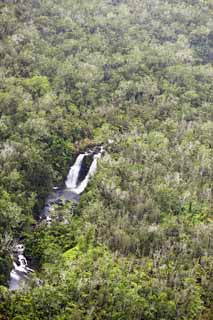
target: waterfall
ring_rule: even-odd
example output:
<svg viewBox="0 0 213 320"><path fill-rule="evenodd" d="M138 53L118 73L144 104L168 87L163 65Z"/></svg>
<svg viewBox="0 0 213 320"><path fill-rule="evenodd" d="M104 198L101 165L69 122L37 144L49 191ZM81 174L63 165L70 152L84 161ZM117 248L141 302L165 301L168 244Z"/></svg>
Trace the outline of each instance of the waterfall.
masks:
<svg viewBox="0 0 213 320"><path fill-rule="evenodd" d="M99 159L104 151L103 147L101 147L99 153L95 154L94 154L92 163L86 176L83 181L82 180L78 186L78 179L84 157L90 155L90 153L88 153L80 154L77 158L74 164L70 169L67 179L65 184L66 184L67 189L68 189L74 193L74 194L79 195L84 191L88 183L91 176L96 172L98 159Z"/></svg>
<svg viewBox="0 0 213 320"><path fill-rule="evenodd" d="M78 201L78 194L73 192L77 187L78 180L83 161L85 156L89 155L88 153L84 153L77 156L75 163L71 166L65 184L66 188L62 188L56 187L53 188L53 193L48 196L46 200L44 208L42 213L43 217L45 217L47 225L50 226L52 223L52 219L50 215L51 210L52 210L54 204L62 204L67 201L71 200L76 201Z"/></svg>
<svg viewBox="0 0 213 320"><path fill-rule="evenodd" d="M28 273L33 271L32 269L28 267L28 264L26 259L24 255L23 256L24 247L20 245L19 244L16 248L16 250L19 254L18 255L18 264L15 262L13 262L13 268L10 274L10 278L9 287L10 290L16 290L20 288L20 284L24 282L27 278L27 275Z"/></svg>
<svg viewBox="0 0 213 320"><path fill-rule="evenodd" d="M99 157L100 159L104 151L104 147L99 147L100 148L99 152L94 154L94 152L97 152L97 148L93 152L92 150L87 153L81 154L77 157L76 161L70 169L65 183L66 188L62 188L54 187L54 191L46 200L45 206L43 212L43 216L46 220L47 226L51 226L52 219L50 215L51 210L54 204L62 204L67 201L73 200L75 204L79 201L80 195L86 188L90 178L95 174L97 168L97 164ZM24 247L22 244L18 244L15 248L15 255L16 259L13 263L13 268L10 274L9 289L14 290L20 289L22 283L26 282L28 278L28 273L33 271L28 265L27 261L24 255ZM88 172L85 178L78 184L79 177L80 171L82 167L84 158L86 156L92 156L93 153L93 159Z"/></svg>
<svg viewBox="0 0 213 320"><path fill-rule="evenodd" d="M86 176L82 182L72 191L76 193L77 194L81 194L85 189L89 181L90 177L92 177L95 173L96 172L98 159L102 157L101 156L103 152L103 148L102 147L99 153L94 155L93 158L93 160L89 170Z"/></svg>
<svg viewBox="0 0 213 320"><path fill-rule="evenodd" d="M79 173L81 168L82 163L84 158L87 154L80 154L77 158L73 166L71 167L65 183L67 188L70 189L75 189L77 185Z"/></svg>

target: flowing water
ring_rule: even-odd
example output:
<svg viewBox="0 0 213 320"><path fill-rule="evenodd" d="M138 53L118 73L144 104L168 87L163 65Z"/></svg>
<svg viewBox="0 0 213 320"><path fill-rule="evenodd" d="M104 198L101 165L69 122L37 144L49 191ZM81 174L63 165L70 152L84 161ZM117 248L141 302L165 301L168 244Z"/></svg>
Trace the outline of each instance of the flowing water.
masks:
<svg viewBox="0 0 213 320"><path fill-rule="evenodd" d="M79 195L80 194L84 191L88 184L90 177L92 177L95 173L97 169L97 162L100 157L101 157L103 150L102 148L101 150L98 154L94 154L92 163L86 176L82 182L77 186L73 190L73 192Z"/></svg>
<svg viewBox="0 0 213 320"><path fill-rule="evenodd" d="M80 154L77 158L73 166L71 167L66 180L65 184L68 189L75 189L77 186L78 179L82 164L82 163L84 159L87 154L86 153L84 154Z"/></svg>
<svg viewBox="0 0 213 320"><path fill-rule="evenodd" d="M92 152L80 154L73 165L70 169L66 180L64 188L59 188L55 187L52 194L46 199L45 206L41 215L41 219L45 218L46 220L47 226L50 226L52 221L51 215L51 211L54 204L60 204L62 205L66 202L71 200L75 203L78 203L80 195L86 188L88 184L90 179L95 173L97 169L97 165L98 159L100 159L104 151L103 147L100 147L99 152L97 153ZM19 289L22 283L25 283L28 277L28 273L33 271L28 265L27 261L24 255L24 246L20 244L15 247L16 255L16 261L13 262L13 268L10 274L9 289L11 290L15 290ZM79 176L83 165L84 157L92 157L92 162L88 171L88 172L81 182Z"/></svg>
<svg viewBox="0 0 213 320"><path fill-rule="evenodd" d="M24 252L24 246L22 245L17 245L16 248L17 259L16 260L17 262L14 261L13 264L13 268L10 274L10 278L9 287L10 290L15 290L19 289L21 284L25 282L28 277L28 273L33 272L33 269L29 268L28 265L27 260L23 254Z"/></svg>

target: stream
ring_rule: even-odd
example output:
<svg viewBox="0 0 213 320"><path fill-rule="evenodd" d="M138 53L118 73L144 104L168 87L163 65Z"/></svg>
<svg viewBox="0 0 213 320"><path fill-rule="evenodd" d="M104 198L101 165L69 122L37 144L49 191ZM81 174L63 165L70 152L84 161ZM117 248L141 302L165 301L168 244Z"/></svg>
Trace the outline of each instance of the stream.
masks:
<svg viewBox="0 0 213 320"><path fill-rule="evenodd" d="M40 217L41 219L45 219L47 226L50 226L52 222L51 213L52 206L55 204L60 204L62 205L71 200L78 204L80 196L83 193L87 186L91 177L94 175L97 169L97 163L100 158L104 152L104 148L102 147L96 147L95 150L83 153L78 155L73 165L71 166L65 182L65 186L61 188L55 187L53 188L53 192L48 196L45 202L45 205ZM23 244L17 244L14 250L13 268L10 273L9 288L11 290L15 290L20 289L21 285L25 283L29 277L29 274L35 271L29 267L26 257L24 256L24 252L25 248ZM85 175L81 177L83 169L85 157L92 157L92 161L88 170Z"/></svg>

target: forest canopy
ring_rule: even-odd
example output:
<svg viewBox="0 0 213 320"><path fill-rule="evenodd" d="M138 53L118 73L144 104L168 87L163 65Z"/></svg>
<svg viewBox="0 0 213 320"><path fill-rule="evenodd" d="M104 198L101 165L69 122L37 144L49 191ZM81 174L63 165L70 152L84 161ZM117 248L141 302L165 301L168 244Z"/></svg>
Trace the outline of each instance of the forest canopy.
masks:
<svg viewBox="0 0 213 320"><path fill-rule="evenodd" d="M212 162L213 40L212 21L213 9L211 0L88 0L6 0L0 2L0 320L38 320L42 319L61 320L199 320L211 320L213 315L212 186ZM48 228L44 223L37 223L46 199L53 187L63 185L67 174L77 155L89 147L103 144L106 152L98 163L98 169L74 210L70 210L71 204L54 206L53 217L64 216L67 224L55 219ZM13 259L13 249L20 241L26 245L25 255L35 271L25 286L18 291L9 291L8 286Z"/></svg>

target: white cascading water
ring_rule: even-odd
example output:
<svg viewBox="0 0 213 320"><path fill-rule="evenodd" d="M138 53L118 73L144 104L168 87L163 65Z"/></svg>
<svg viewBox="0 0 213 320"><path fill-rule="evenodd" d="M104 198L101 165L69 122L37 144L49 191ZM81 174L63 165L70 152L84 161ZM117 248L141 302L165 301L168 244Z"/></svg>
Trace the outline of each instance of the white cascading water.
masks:
<svg viewBox="0 0 213 320"><path fill-rule="evenodd" d="M71 167L65 183L67 188L70 189L75 189L77 185L79 173L81 168L82 163L84 158L87 154L86 153L84 154L80 154L77 158L73 166Z"/></svg>
<svg viewBox="0 0 213 320"><path fill-rule="evenodd" d="M86 188L90 178L91 177L95 174L97 167L97 162L100 157L101 159L101 156L103 152L103 148L102 147L99 153L94 155L93 158L93 160L89 170L86 176L82 182L72 191L76 193L77 194L81 194L85 189Z"/></svg>
<svg viewBox="0 0 213 320"><path fill-rule="evenodd" d="M10 290L16 290L20 288L20 284L27 278L27 275L28 273L33 271L32 269L28 267L27 261L24 255L23 254L24 248L22 245L18 245L17 247L18 257L18 264L15 262L13 262L13 268L10 274L10 278L9 287Z"/></svg>
<svg viewBox="0 0 213 320"><path fill-rule="evenodd" d="M67 179L65 184L66 184L67 189L78 195L80 195L85 189L88 183L90 178L95 172L97 168L97 162L98 160L101 156L104 150L102 146L101 149L99 153L94 155L92 163L88 172L86 176L82 182L78 185L78 179L82 164L83 161L85 156L89 155L89 153L81 154L78 156L74 164L70 169Z"/></svg>

